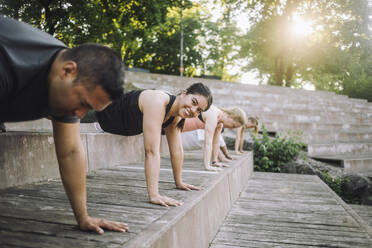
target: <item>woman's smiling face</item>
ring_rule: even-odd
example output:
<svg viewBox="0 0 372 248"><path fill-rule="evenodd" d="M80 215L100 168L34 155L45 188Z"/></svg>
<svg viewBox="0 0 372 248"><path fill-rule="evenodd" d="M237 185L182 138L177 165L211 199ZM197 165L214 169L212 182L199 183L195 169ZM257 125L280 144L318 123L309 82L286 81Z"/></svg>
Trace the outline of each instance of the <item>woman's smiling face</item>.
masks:
<svg viewBox="0 0 372 248"><path fill-rule="evenodd" d="M182 93L182 97L180 103L179 116L183 118L192 118L198 116L199 114L207 109L208 105L207 99L203 96L198 94L190 94Z"/></svg>

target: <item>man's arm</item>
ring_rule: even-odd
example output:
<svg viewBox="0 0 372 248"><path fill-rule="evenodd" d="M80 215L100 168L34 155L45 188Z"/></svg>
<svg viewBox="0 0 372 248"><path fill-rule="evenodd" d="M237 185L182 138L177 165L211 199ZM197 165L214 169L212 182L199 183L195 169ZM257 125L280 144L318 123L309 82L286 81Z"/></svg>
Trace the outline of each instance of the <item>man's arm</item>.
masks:
<svg viewBox="0 0 372 248"><path fill-rule="evenodd" d="M88 231L94 231L100 234L104 233L102 228L115 231L124 232L128 230L128 226L126 224L122 223L93 218L88 215L86 203L86 157L80 137L80 123L64 123L53 120L53 132L56 151L62 181L67 195L69 199L76 219L79 225L80 229Z"/></svg>
<svg viewBox="0 0 372 248"><path fill-rule="evenodd" d="M192 185L188 184L182 182L182 173L183 161L184 157L183 154L183 150L180 132L180 130L177 126L177 121L175 120L165 129L170 155L173 172L173 174L176 186L178 189L189 190L199 190L201 189Z"/></svg>

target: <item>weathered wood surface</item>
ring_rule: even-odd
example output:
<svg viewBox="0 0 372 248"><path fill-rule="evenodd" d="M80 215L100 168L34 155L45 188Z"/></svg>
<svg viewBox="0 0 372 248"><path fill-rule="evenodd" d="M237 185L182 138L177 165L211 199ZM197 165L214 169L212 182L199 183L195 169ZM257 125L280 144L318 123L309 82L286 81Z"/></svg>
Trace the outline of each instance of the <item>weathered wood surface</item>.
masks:
<svg viewBox="0 0 372 248"><path fill-rule="evenodd" d="M288 174L259 173L255 172L249 182L246 189L235 203L209 248L272 247L372 247L372 242L366 228L350 210L346 204L340 202L340 199L316 176Z"/></svg>
<svg viewBox="0 0 372 248"><path fill-rule="evenodd" d="M168 212L171 208L154 205L148 202L144 172L143 163L134 163L126 165L120 165L111 169L102 169L88 175L87 182L88 211L91 216L105 218L112 220L128 223L130 227L130 233L119 233L106 231L104 235L97 235L93 233L88 233L78 230L74 217L60 180L54 180L0 191L0 247L115 247L123 247L132 238L142 231L153 222ZM202 187L207 187L219 173L203 171L201 152L195 152L184 161L183 181ZM161 193L179 200L186 201L194 192L176 190L169 159L162 159L159 185Z"/></svg>
<svg viewBox="0 0 372 248"><path fill-rule="evenodd" d="M354 211L372 228L372 206L364 205L348 205L351 206Z"/></svg>

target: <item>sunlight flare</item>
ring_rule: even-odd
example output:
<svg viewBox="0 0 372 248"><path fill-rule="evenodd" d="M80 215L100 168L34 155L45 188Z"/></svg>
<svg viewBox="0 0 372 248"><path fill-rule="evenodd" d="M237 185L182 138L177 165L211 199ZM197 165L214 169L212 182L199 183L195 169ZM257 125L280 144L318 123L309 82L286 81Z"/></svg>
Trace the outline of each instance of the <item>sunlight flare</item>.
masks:
<svg viewBox="0 0 372 248"><path fill-rule="evenodd" d="M303 19L299 16L295 14L296 15L293 15L292 31L295 35L299 35L306 36L314 32L314 30L312 26L312 22L311 21L307 21Z"/></svg>

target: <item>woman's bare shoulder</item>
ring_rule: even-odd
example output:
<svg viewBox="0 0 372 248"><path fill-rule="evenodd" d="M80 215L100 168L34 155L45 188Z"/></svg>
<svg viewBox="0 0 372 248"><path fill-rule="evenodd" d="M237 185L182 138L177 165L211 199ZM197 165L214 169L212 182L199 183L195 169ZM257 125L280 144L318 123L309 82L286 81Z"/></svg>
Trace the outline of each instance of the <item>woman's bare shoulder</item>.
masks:
<svg viewBox="0 0 372 248"><path fill-rule="evenodd" d="M168 93L167 95L164 91L158 90L146 89L148 90L144 90L141 94L141 96L143 96L147 98L148 97L153 97L160 98L160 99L168 97Z"/></svg>
<svg viewBox="0 0 372 248"><path fill-rule="evenodd" d="M169 101L169 97L167 94L160 90L145 90L140 94L139 99L139 104L141 111L144 105L145 106L150 106L154 107L157 105L160 107L167 105Z"/></svg>

